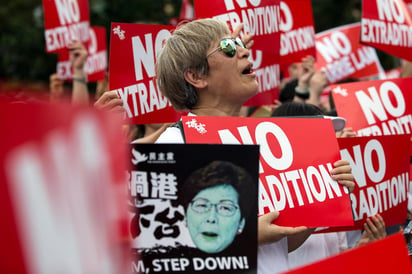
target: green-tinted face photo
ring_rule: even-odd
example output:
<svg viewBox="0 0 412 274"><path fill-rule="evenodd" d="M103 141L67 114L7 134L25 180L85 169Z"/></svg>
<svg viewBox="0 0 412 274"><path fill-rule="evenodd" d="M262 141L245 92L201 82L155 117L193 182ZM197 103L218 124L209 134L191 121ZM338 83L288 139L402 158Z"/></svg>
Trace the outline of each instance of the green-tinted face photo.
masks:
<svg viewBox="0 0 412 274"><path fill-rule="evenodd" d="M192 239L196 246L201 250L207 253L216 253L221 251L231 244L239 229L243 229L245 220L241 216L240 209L238 203L238 195L235 189L229 185L220 185L204 189L197 194L192 200L188 206L186 215L188 228Z"/></svg>

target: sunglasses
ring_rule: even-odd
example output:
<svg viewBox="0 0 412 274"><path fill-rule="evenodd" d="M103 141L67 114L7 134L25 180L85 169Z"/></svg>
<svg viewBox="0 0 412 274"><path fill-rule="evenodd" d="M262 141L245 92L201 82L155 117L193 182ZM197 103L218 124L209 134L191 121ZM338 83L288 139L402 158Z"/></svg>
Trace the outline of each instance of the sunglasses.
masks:
<svg viewBox="0 0 412 274"><path fill-rule="evenodd" d="M245 44L243 42L239 37L234 37L236 38L224 38L220 41L219 46L206 55L208 56L207 57L219 50L222 50L223 53L230 58L235 56L237 50L237 46L239 46L243 48L246 48Z"/></svg>

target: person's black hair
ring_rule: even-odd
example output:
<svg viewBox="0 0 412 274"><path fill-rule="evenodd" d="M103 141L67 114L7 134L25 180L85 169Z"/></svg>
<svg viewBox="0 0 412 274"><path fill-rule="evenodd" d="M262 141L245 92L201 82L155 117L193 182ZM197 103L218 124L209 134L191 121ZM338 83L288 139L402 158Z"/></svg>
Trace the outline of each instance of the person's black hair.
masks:
<svg viewBox="0 0 412 274"><path fill-rule="evenodd" d="M137 129L137 137L136 137L137 139L142 138L145 136L146 128L144 124L140 124L136 125L131 125L131 127L136 127Z"/></svg>
<svg viewBox="0 0 412 274"><path fill-rule="evenodd" d="M238 201L242 217L247 217L254 202L256 200L256 196L252 195L254 187L256 187L251 176L244 168L227 161L222 161L216 160L201 168L197 169L191 173L185 181L181 189L181 194L179 194L179 198L186 211L189 204L196 195L201 191L207 188L222 185L230 185L238 192Z"/></svg>
<svg viewBox="0 0 412 274"><path fill-rule="evenodd" d="M293 79L286 83L282 89L280 90L279 97L279 101L283 103L292 101L295 95L295 88L297 87L298 81L297 79Z"/></svg>
<svg viewBox="0 0 412 274"><path fill-rule="evenodd" d="M185 80L186 85L185 86L185 107L190 110L197 104L198 100L198 95L196 90L195 87L186 81Z"/></svg>
<svg viewBox="0 0 412 274"><path fill-rule="evenodd" d="M273 117L290 116L297 116L320 115L324 115L324 113L321 109L316 106L312 104L303 103L299 102L288 102L281 105L273 111L271 116Z"/></svg>

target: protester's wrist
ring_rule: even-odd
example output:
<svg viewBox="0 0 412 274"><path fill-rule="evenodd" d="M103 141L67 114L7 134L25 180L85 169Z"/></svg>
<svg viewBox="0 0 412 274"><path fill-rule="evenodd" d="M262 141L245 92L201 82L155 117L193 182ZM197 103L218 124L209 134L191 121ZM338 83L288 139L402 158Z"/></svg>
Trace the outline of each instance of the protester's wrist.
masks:
<svg viewBox="0 0 412 274"><path fill-rule="evenodd" d="M82 64L77 64L76 66L73 64L72 63L73 67L73 76L85 76L86 74L85 70L84 69L85 65L84 63Z"/></svg>
<svg viewBox="0 0 412 274"><path fill-rule="evenodd" d="M308 88L304 89L298 86L296 86L295 91L295 95L300 98L304 99L308 99L309 97L309 90Z"/></svg>
<svg viewBox="0 0 412 274"><path fill-rule="evenodd" d="M78 76L74 75L72 79L73 79L73 82L78 82L82 83L87 84L87 77L85 76Z"/></svg>

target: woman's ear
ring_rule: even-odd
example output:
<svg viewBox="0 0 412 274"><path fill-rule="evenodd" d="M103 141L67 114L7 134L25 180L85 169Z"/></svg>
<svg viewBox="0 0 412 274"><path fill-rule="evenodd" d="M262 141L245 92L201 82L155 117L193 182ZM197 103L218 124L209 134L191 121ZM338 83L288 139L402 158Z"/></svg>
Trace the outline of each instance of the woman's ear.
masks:
<svg viewBox="0 0 412 274"><path fill-rule="evenodd" d="M245 218L242 218L239 224L237 234L238 235L242 233L245 225Z"/></svg>
<svg viewBox="0 0 412 274"><path fill-rule="evenodd" d="M199 89L205 88L207 86L207 82L204 76L205 75L198 74L200 73L193 69L187 69L184 73L184 77L187 82L196 88Z"/></svg>

